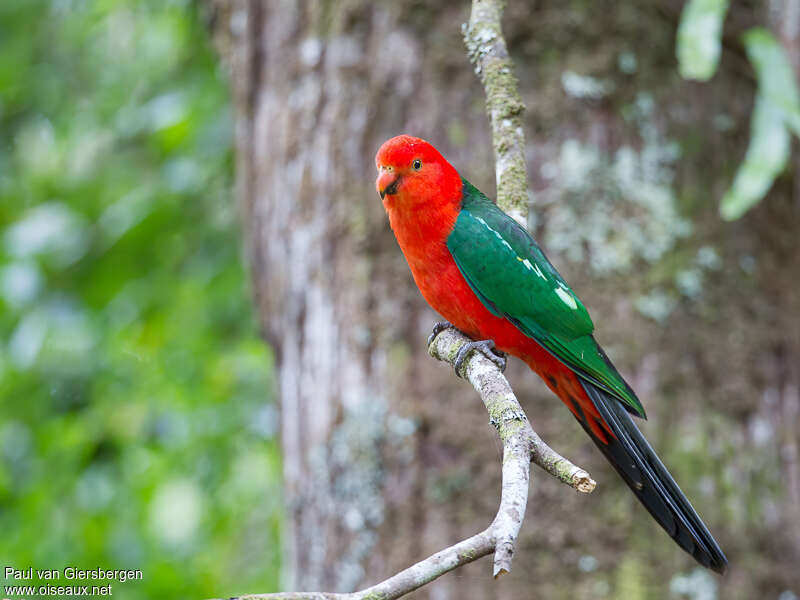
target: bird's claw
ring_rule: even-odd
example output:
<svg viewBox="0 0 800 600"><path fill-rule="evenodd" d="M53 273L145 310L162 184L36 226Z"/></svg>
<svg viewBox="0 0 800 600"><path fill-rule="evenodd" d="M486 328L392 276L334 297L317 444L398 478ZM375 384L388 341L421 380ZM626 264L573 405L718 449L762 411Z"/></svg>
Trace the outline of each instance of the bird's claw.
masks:
<svg viewBox="0 0 800 600"><path fill-rule="evenodd" d="M471 351L477 350L498 367L502 373L505 371L507 362L505 353L497 349L493 340L488 339L486 340L474 341L463 345L456 356L454 363L454 368L457 376L461 377L460 372L464 362Z"/></svg>
<svg viewBox="0 0 800 600"><path fill-rule="evenodd" d="M438 334L447 329L454 328L456 327L447 321L439 321L434 324L432 331L427 340L427 346L430 346Z"/></svg>
<svg viewBox="0 0 800 600"><path fill-rule="evenodd" d="M461 377L460 371L469 353L475 350L479 351L499 368L501 372L505 371L507 362L505 353L496 348L493 339L482 340L469 342L461 346L454 362L454 368L457 376ZM438 334L447 329L455 329L456 327L448 321L441 321L434 324L432 331L427 341L428 347L432 344Z"/></svg>

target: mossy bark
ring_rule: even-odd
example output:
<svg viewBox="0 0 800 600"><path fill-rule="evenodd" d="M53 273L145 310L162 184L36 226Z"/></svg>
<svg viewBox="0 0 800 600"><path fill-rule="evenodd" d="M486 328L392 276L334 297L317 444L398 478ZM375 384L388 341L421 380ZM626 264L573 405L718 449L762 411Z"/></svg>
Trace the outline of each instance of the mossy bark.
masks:
<svg viewBox="0 0 800 600"><path fill-rule="evenodd" d="M485 90L487 113L491 123L494 154L498 206L525 226L527 224L528 200L523 114L525 107L518 90L518 83L514 73L514 65L508 53L501 25L504 1L473 0L469 23L463 27L464 38L469 57Z"/></svg>

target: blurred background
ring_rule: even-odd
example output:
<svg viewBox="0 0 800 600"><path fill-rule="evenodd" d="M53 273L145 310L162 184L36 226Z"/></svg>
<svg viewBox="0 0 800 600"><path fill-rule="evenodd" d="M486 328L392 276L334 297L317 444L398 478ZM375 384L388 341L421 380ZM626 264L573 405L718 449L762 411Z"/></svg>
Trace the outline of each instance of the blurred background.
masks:
<svg viewBox="0 0 800 600"><path fill-rule="evenodd" d="M232 187L232 123L228 87L211 48L205 25L192 2L4 0L0 5L0 395L0 564L26 568L138 568L145 579L113 586L122 598L207 598L226 590L265 589L277 586L280 503L280 465L271 392L271 355L258 337L241 252Z"/></svg>
<svg viewBox="0 0 800 600"><path fill-rule="evenodd" d="M500 447L472 389L426 355L424 342L436 317L417 293L375 193L373 156L383 139L403 132L430 139L480 190L494 194L493 155L483 93L466 56L458 26L469 17L469 2L283 2L279 0L2 0L0 21L0 567L142 569L144 579L114 586L123 598L201 598L292 589L347 591L366 586L488 525L498 505ZM651 420L641 426L730 557L731 571L722 579L698 567L652 522L560 403L520 364L506 371L538 432L557 450L593 473L599 489L585 498L537 471L513 573L495 583L481 560L410 596L435 599L798 599L800 595L800 196L800 93L800 9L795 1L509 1L503 25L525 103L531 230L593 314L598 338L642 399Z"/></svg>

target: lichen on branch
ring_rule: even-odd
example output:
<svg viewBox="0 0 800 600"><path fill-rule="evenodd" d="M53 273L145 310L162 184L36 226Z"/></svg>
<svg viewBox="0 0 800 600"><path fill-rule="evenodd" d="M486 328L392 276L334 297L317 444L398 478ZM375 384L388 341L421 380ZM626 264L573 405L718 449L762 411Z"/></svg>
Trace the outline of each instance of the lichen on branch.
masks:
<svg viewBox="0 0 800 600"><path fill-rule="evenodd" d="M528 454L528 460L536 464L564 483L583 493L589 493L595 488L596 484L586 471L578 467L549 447L533 429L511 387L508 381L493 362L477 352L472 352L462 369L464 376L473 386L479 394L487 410L491 424L496 428L504 449L519 442ZM460 348L471 340L455 329L448 329L443 331L433 339L428 351L434 358L453 364Z"/></svg>
<svg viewBox="0 0 800 600"><path fill-rule="evenodd" d="M525 107L518 90L518 85L501 27L501 20L504 4L503 0L473 0L469 22L463 26L463 34L469 57L485 90L487 110L491 123L495 161L498 206L524 226L527 220L528 206L527 175L525 157L525 142L522 118Z"/></svg>

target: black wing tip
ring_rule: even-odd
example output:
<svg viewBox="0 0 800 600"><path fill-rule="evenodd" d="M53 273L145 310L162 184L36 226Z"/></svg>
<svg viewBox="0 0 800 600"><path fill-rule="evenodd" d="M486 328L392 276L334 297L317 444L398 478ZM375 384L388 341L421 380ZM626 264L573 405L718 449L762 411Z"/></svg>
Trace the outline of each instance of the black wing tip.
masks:
<svg viewBox="0 0 800 600"><path fill-rule="evenodd" d="M699 564L721 575L725 575L729 563L727 558L709 532L707 538L702 542L705 547L695 544L693 549L686 549Z"/></svg>
<svg viewBox="0 0 800 600"><path fill-rule="evenodd" d="M725 574L728 568L729 562L726 556L712 537L711 540L714 544L712 548L713 554L709 567L711 569L721 575Z"/></svg>
<svg viewBox="0 0 800 600"><path fill-rule="evenodd" d="M709 565L710 570L711 569L720 575L725 575L729 564L726 557L723 555L720 560L714 561Z"/></svg>
<svg viewBox="0 0 800 600"><path fill-rule="evenodd" d="M699 516L642 434L636 427L625 407L612 395L588 381L581 381L582 385L600 414L612 430L616 438L604 443L593 435L589 427L582 423L587 432L648 511L677 544L700 564L722 575L727 570L728 560Z"/></svg>

